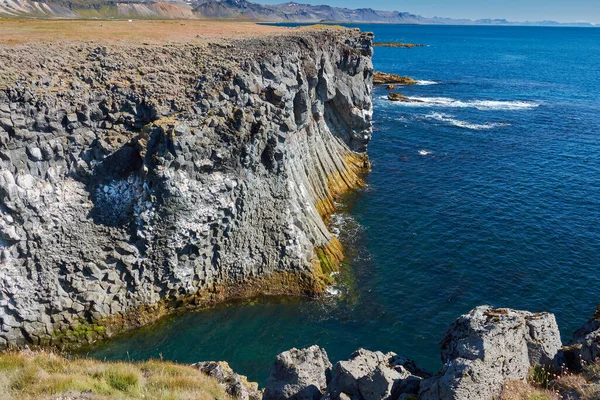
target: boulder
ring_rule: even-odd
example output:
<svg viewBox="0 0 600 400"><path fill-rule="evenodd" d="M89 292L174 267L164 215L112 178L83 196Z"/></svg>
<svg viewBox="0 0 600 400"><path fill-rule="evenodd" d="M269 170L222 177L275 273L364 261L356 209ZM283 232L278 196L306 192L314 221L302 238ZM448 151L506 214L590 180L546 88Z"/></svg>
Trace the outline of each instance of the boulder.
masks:
<svg viewBox="0 0 600 400"><path fill-rule="evenodd" d="M422 377L412 375L411 370L416 372L421 370L417 368L413 361L397 356L394 352L385 354L379 351L375 352L363 349L359 349L351 355L349 360L339 362L334 366L333 378L327 389L325 399L337 400L341 399L364 400L398 399L402 396L410 394L417 395Z"/></svg>
<svg viewBox="0 0 600 400"><path fill-rule="evenodd" d="M551 365L561 346L560 334L553 313L533 313L508 309L496 309L489 306L480 306L456 320L449 328L441 344L441 353L444 366L436 376L425 380L421 383L419 397L423 400L444 400L448 399L461 400L473 399L482 400L498 398L501 393L505 380L522 380L526 378L531 367L535 365Z"/></svg>
<svg viewBox="0 0 600 400"><path fill-rule="evenodd" d="M295 348L284 352L278 355L272 367L263 396L263 400L282 400L286 399L305 400L316 400L321 398L326 387L332 366L324 349L321 349L318 345L314 345L308 348L299 350Z"/></svg>
<svg viewBox="0 0 600 400"><path fill-rule="evenodd" d="M216 379L223 386L225 390L232 398L240 400L260 400L262 396L260 391L258 389L258 384L254 382L249 382L245 376L235 373L227 363L222 361L218 362L211 361L209 362L200 362L192 365L194 366L207 375Z"/></svg>

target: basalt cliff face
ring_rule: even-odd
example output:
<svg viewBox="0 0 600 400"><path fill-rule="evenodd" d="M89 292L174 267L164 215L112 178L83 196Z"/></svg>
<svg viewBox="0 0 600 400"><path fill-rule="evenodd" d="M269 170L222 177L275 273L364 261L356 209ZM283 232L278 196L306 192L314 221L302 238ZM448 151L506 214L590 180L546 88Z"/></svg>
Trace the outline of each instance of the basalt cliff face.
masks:
<svg viewBox="0 0 600 400"><path fill-rule="evenodd" d="M359 173L369 167L365 151L371 134L372 35L352 30L297 31L269 37L211 43L186 43L136 46L125 43L100 46L89 43L26 44L0 47L0 347L28 343L59 346L85 343L153 320L177 307L208 304L232 298L262 294L321 294L341 257L340 245L325 226L337 195L361 184Z"/></svg>

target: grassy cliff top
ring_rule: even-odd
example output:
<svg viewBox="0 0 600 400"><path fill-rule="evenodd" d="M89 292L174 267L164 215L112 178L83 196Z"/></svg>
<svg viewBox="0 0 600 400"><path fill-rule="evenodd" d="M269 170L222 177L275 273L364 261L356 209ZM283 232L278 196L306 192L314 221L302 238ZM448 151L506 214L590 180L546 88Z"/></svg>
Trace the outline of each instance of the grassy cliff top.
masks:
<svg viewBox="0 0 600 400"><path fill-rule="evenodd" d="M189 20L122 20L42 20L4 19L0 18L0 44L20 44L33 42L72 41L101 42L135 41L139 42L160 43L176 41L195 42L209 42L223 38L230 39L237 39L285 33L288 29L281 27L255 24L250 22L227 21Z"/></svg>
<svg viewBox="0 0 600 400"><path fill-rule="evenodd" d="M0 354L0 391L3 399L43 399L54 398L89 399L211 399L227 400L231 399L216 379L209 377L194 367L161 361L151 361L136 363L119 362L115 363L86 359L76 359L69 360L53 353L24 351Z"/></svg>

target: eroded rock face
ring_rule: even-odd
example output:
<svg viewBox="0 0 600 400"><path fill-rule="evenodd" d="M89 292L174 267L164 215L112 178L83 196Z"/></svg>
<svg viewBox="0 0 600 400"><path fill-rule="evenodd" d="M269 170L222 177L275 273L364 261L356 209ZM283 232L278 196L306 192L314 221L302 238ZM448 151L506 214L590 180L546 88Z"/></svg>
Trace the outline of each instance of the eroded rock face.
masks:
<svg viewBox="0 0 600 400"><path fill-rule="evenodd" d="M336 364L333 371L333 378L327 389L324 399L333 399L373 400L384 399L395 400L407 395L414 395L418 393L422 376L425 372L417 368L413 361L398 356L392 352L385 354L379 351L375 352L363 349L359 349L351 355L349 360L341 361Z"/></svg>
<svg viewBox="0 0 600 400"><path fill-rule="evenodd" d="M365 151L371 134L372 36L352 30L324 30L272 37L211 44L175 44L134 46L123 43L104 47L83 43L31 44L0 48L0 83L8 83L0 95L0 347L25 343L63 345L85 343L155 319L175 306L200 304L262 293L299 293L311 295L321 292L330 272L325 268L340 255L337 243L321 218L332 211L334 196L360 184L359 172L367 166Z"/></svg>
<svg viewBox="0 0 600 400"><path fill-rule="evenodd" d="M489 306L481 306L462 316L450 326L442 343L442 359L444 366L436 376L426 380L421 384L419 397L425 400L466 399L481 400L497 398L501 391L505 380L522 380L526 378L531 367L535 365L551 365L561 346L560 334L553 314L547 313L536 314L524 311L517 311L510 309L495 309Z"/></svg>
<svg viewBox="0 0 600 400"><path fill-rule="evenodd" d="M294 348L278 355L274 364L271 369L270 374L263 396L263 400L283 400L287 399L304 400L317 400L321 398L326 387L331 373L332 365L329 360L326 351L314 345L306 349L299 350Z"/></svg>

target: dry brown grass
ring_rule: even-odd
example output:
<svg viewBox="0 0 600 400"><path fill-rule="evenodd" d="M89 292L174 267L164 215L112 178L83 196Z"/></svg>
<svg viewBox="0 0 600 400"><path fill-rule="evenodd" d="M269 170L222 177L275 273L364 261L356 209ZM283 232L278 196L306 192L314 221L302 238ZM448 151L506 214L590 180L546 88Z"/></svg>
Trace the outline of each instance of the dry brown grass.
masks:
<svg viewBox="0 0 600 400"><path fill-rule="evenodd" d="M554 392L547 390L536 388L528 383L523 381L510 381L505 383L503 392L501 396L501 400L558 400L562 398Z"/></svg>
<svg viewBox="0 0 600 400"><path fill-rule="evenodd" d="M288 28L236 21L182 20L134 20L130 23L126 20L42 20L4 19L0 18L0 44L19 44L33 42L73 41L100 42L131 41L139 42L160 43L176 41L199 42L211 41L224 38L233 39L285 33Z"/></svg>
<svg viewBox="0 0 600 400"><path fill-rule="evenodd" d="M65 395L78 398L103 399L219 399L226 400L230 399L216 380L205 375L193 367L168 362L154 361L135 363L127 363L123 362L113 363L94 360L77 358L70 360L56 354L45 352L8 352L0 355L0 391L3 400L16 399L30 400L56 398Z"/></svg>
<svg viewBox="0 0 600 400"><path fill-rule="evenodd" d="M564 399L593 400L600 400L600 370L600 363L596 361L596 363L585 365L582 373L577 374L567 371L560 375L551 385L553 390L555 390L562 394Z"/></svg>

